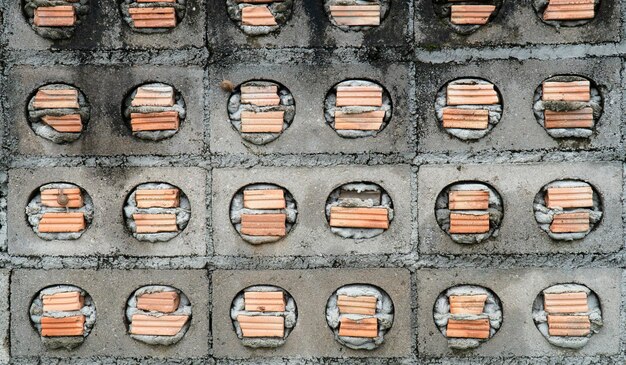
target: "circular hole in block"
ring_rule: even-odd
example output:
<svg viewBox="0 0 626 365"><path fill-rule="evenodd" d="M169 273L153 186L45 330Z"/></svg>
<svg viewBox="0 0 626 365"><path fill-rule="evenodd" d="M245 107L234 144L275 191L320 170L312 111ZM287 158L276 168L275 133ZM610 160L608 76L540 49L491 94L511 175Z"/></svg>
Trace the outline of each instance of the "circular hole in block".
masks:
<svg viewBox="0 0 626 365"><path fill-rule="evenodd" d="M454 32L464 35L471 34L492 21L498 14L503 3L503 0L469 0L463 1L441 0L432 0L433 9L438 17L452 28Z"/></svg>
<svg viewBox="0 0 626 365"><path fill-rule="evenodd" d="M186 0L122 0L118 3L123 18L129 27L135 32L147 34L162 33L170 32L182 22L185 16L186 10Z"/></svg>
<svg viewBox="0 0 626 365"><path fill-rule="evenodd" d="M254 36L270 34L277 31L290 20L292 16L293 0L267 0L263 1L247 0L226 0L227 11L231 20L237 24L242 31L248 35Z"/></svg>
<svg viewBox="0 0 626 365"><path fill-rule="evenodd" d="M51 1L29 0L22 0L21 3L22 12L27 22L31 27L39 36L52 40L59 40L68 39L72 37L78 26L85 22L89 12L89 0L59 0Z"/></svg>
<svg viewBox="0 0 626 365"><path fill-rule="evenodd" d="M71 350L81 345L89 335L96 321L96 308L91 296L81 288L71 285L60 284L47 287L38 292L32 299L29 311L31 323L40 336L44 346L48 349L64 349Z"/></svg>
<svg viewBox="0 0 626 365"><path fill-rule="evenodd" d="M391 6L391 0L324 0L324 9L332 24L344 31L365 31L379 26L383 21L387 15Z"/></svg>
<svg viewBox="0 0 626 365"><path fill-rule="evenodd" d="M572 27L581 26L589 23L594 19L598 11L600 4L600 0L532 0L533 6L537 15L544 23L557 28L564 27Z"/></svg>
<svg viewBox="0 0 626 365"><path fill-rule="evenodd" d="M56 182L43 185L33 192L25 209L27 221L37 235L44 240L78 240L89 227L94 217L94 207L93 202L89 194L79 186L71 183L61 182Z"/></svg>
<svg viewBox="0 0 626 365"><path fill-rule="evenodd" d="M287 338L296 325L298 316L296 303L293 297L284 289L274 285L255 285L240 291L233 300L231 307L231 317L236 334L244 346L254 348L273 348L281 346L286 342Z"/></svg>

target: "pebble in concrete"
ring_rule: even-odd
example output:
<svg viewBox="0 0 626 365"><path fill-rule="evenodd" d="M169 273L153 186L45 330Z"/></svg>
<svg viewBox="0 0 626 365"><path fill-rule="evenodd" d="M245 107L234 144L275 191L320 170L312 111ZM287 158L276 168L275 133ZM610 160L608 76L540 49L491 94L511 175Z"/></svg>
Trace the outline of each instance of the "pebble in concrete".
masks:
<svg viewBox="0 0 626 365"><path fill-rule="evenodd" d="M537 15L543 22L556 28L565 27L575 27L585 25L592 21L595 17L599 8L601 0L593 0L571 1L566 3L549 0L533 0L533 6Z"/></svg>
<svg viewBox="0 0 626 365"><path fill-rule="evenodd" d="M171 0L161 1L155 0L151 1L123 0L120 3L120 7L124 20L131 29L136 32L149 34L170 32L174 28L181 22L185 16L186 8L186 0Z"/></svg>
<svg viewBox="0 0 626 365"><path fill-rule="evenodd" d="M473 33L494 19L498 14L502 5L503 0L473 1L469 1L461 3L448 0L432 0L432 5L436 15L451 27L456 33L465 35ZM455 13L457 9L453 11L453 7L457 7L460 6L478 6L481 8L466 9L476 15L477 11L481 13L481 19L478 21L456 20L457 17Z"/></svg>
<svg viewBox="0 0 626 365"><path fill-rule="evenodd" d="M85 21L89 11L89 0L81 0L75 1L69 0L45 1L37 0L23 0L22 5L23 13L27 21L35 32L42 37L53 40L67 39L72 37L76 28Z"/></svg>
<svg viewBox="0 0 626 365"><path fill-rule="evenodd" d="M236 23L243 32L252 36L265 35L277 31L290 20L292 16L293 0L269 0L261 2L257 2L248 0L226 0L227 11L231 20Z"/></svg>
<svg viewBox="0 0 626 365"><path fill-rule="evenodd" d="M332 24L344 31L365 31L371 29L380 25L387 15L391 4L391 0L324 0L324 8Z"/></svg>

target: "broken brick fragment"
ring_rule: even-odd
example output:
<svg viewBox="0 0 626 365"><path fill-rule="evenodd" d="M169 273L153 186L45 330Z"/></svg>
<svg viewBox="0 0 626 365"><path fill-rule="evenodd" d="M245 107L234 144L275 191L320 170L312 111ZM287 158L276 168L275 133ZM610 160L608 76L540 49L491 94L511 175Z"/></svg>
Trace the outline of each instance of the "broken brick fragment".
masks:
<svg viewBox="0 0 626 365"><path fill-rule="evenodd" d="M489 214L479 214L481 215L468 214L450 213L450 226L449 233L454 234L477 234L489 232L490 228Z"/></svg>
<svg viewBox="0 0 626 365"><path fill-rule="evenodd" d="M46 207L50 207L57 208L61 207L66 208L80 208L84 205L82 194L80 188L67 188L63 189L43 189L40 194L41 204Z"/></svg>
<svg viewBox="0 0 626 365"><path fill-rule="evenodd" d="M43 295L42 299L43 305L43 312L58 312L77 311L81 310L84 305L84 298L80 292L73 291L75 292L65 292L57 293L53 294Z"/></svg>
<svg viewBox="0 0 626 365"><path fill-rule="evenodd" d="M491 105L498 104L500 100L493 84L460 84L450 83L447 87L447 105Z"/></svg>
<svg viewBox="0 0 626 365"><path fill-rule="evenodd" d="M548 313L552 314L575 313L581 313L589 311L587 293L583 292L570 292L566 293L544 293L544 310Z"/></svg>
<svg viewBox="0 0 626 365"><path fill-rule="evenodd" d="M347 113L337 110L335 113L335 123L334 125L336 130L380 130L385 115L385 111L381 110L358 113Z"/></svg>
<svg viewBox="0 0 626 365"><path fill-rule="evenodd" d="M146 85L138 87L136 92L131 102L131 106L153 106L170 107L175 104L175 95L174 90L171 86L165 85Z"/></svg>
<svg viewBox="0 0 626 365"><path fill-rule="evenodd" d="M39 89L34 98L33 107L36 109L78 109L80 106L78 100L78 89L66 88L68 89Z"/></svg>
<svg viewBox="0 0 626 365"><path fill-rule="evenodd" d="M378 322L377 318L372 317L368 318L358 319L352 319L345 317L340 318L339 331L339 336L351 337L368 338L374 338L378 336Z"/></svg>
<svg viewBox="0 0 626 365"><path fill-rule="evenodd" d="M136 335L161 336L174 336L178 334L187 322L189 320L189 316L185 315L166 315L157 317L153 316L138 314L134 314L131 318L130 329L130 333Z"/></svg>
<svg viewBox="0 0 626 365"><path fill-rule="evenodd" d="M488 128L489 116L489 111L486 110L451 108L443 108L443 127L446 128L473 129L484 129Z"/></svg>
<svg viewBox="0 0 626 365"><path fill-rule="evenodd" d="M60 116L56 116L46 115L41 117L41 119L44 123L48 125L56 131L62 133L78 133L82 132L83 127L81 117L79 114L70 114L68 115Z"/></svg>
<svg viewBox="0 0 626 365"><path fill-rule="evenodd" d="M241 103L248 104L252 104L258 106L278 106L280 103L280 98L278 94L278 85L268 85L266 86L241 86Z"/></svg>
<svg viewBox="0 0 626 365"><path fill-rule="evenodd" d="M345 295L339 295L337 301L337 305L339 309L339 314L352 314L371 315L375 315L376 313L377 298L374 296L363 296L353 297Z"/></svg>
<svg viewBox="0 0 626 365"><path fill-rule="evenodd" d="M76 22L76 11L73 5L60 5L56 6L41 6L34 9L34 25L41 27L67 27L74 26Z"/></svg>
<svg viewBox="0 0 626 365"><path fill-rule="evenodd" d="M135 28L174 28L177 24L175 9L172 7L132 7L128 9Z"/></svg>
<svg viewBox="0 0 626 365"><path fill-rule="evenodd" d="M377 3L376 5L336 5L330 6L330 12L337 25L342 26L376 26L380 25L380 15L381 7Z"/></svg>
<svg viewBox="0 0 626 365"><path fill-rule="evenodd" d="M82 336L84 332L85 315L77 315L79 316L62 317L58 318L52 317L41 317L41 336L48 337Z"/></svg>
<svg viewBox="0 0 626 365"><path fill-rule="evenodd" d="M286 235L286 214L282 213L276 214L242 214L241 219L241 233L245 235L254 236L267 236L282 237Z"/></svg>
<svg viewBox="0 0 626 365"><path fill-rule="evenodd" d="M177 130L180 124L179 113L176 111L163 111L165 112L143 113L131 113L131 127L133 132L166 130Z"/></svg>
<svg viewBox="0 0 626 365"><path fill-rule="evenodd" d="M553 220L550 226L550 231L556 233L568 233L585 232L590 229L590 212L574 212L572 213L558 213L554 215Z"/></svg>
<svg viewBox="0 0 626 365"><path fill-rule="evenodd" d="M449 297L450 310L450 314L482 314L484 310L485 303L487 299L487 294L482 294L480 295L453 295Z"/></svg>
<svg viewBox="0 0 626 365"><path fill-rule="evenodd" d="M348 207L332 206L330 213L330 227L354 228L377 229L389 229L389 224L388 212L387 208L363 207Z"/></svg>
<svg viewBox="0 0 626 365"><path fill-rule="evenodd" d="M447 324L446 335L449 338L463 338L486 339L490 338L490 324L488 319L463 320L449 319Z"/></svg>
<svg viewBox="0 0 626 365"><path fill-rule="evenodd" d="M489 191L483 190L454 190L449 192L448 201L448 208L451 210L487 210L489 207Z"/></svg>
<svg viewBox="0 0 626 365"><path fill-rule="evenodd" d="M148 311L154 311L164 313L170 313L174 312L179 308L180 298L179 293L171 291L173 292L159 292L143 294L137 297L137 309Z"/></svg>
<svg viewBox="0 0 626 365"><path fill-rule="evenodd" d="M548 332L550 336L571 337L583 337L589 335L591 332L591 325L589 317L588 315L580 316L548 315Z"/></svg>
<svg viewBox="0 0 626 365"><path fill-rule="evenodd" d="M548 5L545 10L543 16L544 20L564 21L593 19L595 16L595 0L549 0Z"/></svg>
<svg viewBox="0 0 626 365"><path fill-rule="evenodd" d="M286 203L283 189L246 189L243 193L243 204L245 209L286 209Z"/></svg>
<svg viewBox="0 0 626 365"><path fill-rule="evenodd" d="M267 312L284 312L286 303L284 293L281 291L268 291L270 292L260 291L256 292L252 291L244 292L244 303L246 311Z"/></svg>
<svg viewBox="0 0 626 365"><path fill-rule="evenodd" d="M582 186L578 187L560 187L548 188L545 198L545 202L548 208L552 209L555 208L589 208L593 207L593 191L591 186Z"/></svg>
<svg viewBox="0 0 626 365"><path fill-rule="evenodd" d="M86 228L85 218L83 213L79 212L73 213L72 212L54 213L49 212L43 214L38 226L38 231L42 233L63 233L80 232Z"/></svg>
<svg viewBox="0 0 626 365"><path fill-rule="evenodd" d="M242 8L242 24L250 26L273 26L277 25L276 19L272 13L267 5L263 5L259 6L249 6Z"/></svg>
<svg viewBox="0 0 626 365"><path fill-rule="evenodd" d="M268 111L264 112L242 111L241 116L241 133L281 133L283 129L284 119L284 111Z"/></svg>
<svg viewBox="0 0 626 365"><path fill-rule="evenodd" d="M494 5L451 5L451 21L453 24L464 25L482 25L486 24L496 8Z"/></svg>
<svg viewBox="0 0 626 365"><path fill-rule="evenodd" d="M382 101L383 91L382 87L375 85L346 85L344 86L338 86L336 94L336 106L340 107L345 106L382 106Z"/></svg>
<svg viewBox="0 0 626 365"><path fill-rule="evenodd" d="M174 232L178 232L178 227L175 214L133 214L133 219L136 225L136 233L147 233Z"/></svg>
<svg viewBox="0 0 626 365"><path fill-rule="evenodd" d="M175 208L180 206L180 189L137 189L135 192L135 200L138 208Z"/></svg>
<svg viewBox="0 0 626 365"><path fill-rule="evenodd" d="M544 124L546 129L567 128L592 128L594 125L593 109L589 107L577 110L559 112L548 110L544 110Z"/></svg>
<svg viewBox="0 0 626 365"><path fill-rule="evenodd" d="M545 81L543 84L543 91L542 100L547 101L556 101L579 102L589 102L591 98L590 87L590 83L587 79L583 81L573 81L567 82Z"/></svg>
<svg viewBox="0 0 626 365"><path fill-rule="evenodd" d="M285 329L284 324L284 317L280 316L258 316L238 315L237 320L242 331L243 337L276 337L283 338Z"/></svg>

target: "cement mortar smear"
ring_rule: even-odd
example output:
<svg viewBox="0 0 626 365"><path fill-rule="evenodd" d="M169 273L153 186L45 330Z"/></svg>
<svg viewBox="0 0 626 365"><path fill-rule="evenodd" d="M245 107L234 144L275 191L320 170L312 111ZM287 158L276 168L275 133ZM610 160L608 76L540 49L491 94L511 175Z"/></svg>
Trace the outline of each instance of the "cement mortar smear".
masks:
<svg viewBox="0 0 626 365"><path fill-rule="evenodd" d="M344 31L366 31L377 26L363 25L340 25L331 13L331 7L341 5L380 5L380 23L383 22L389 11L391 4L391 0L324 0L324 8L332 24Z"/></svg>
<svg viewBox="0 0 626 365"><path fill-rule="evenodd" d="M254 348L275 348L281 346L286 342L287 338L296 325L298 316L296 303L293 297L284 289L276 286L266 285L255 285L247 288L237 294L232 303L230 313L233 324L234 330L244 346ZM284 333L283 337L244 337L238 318L240 315L251 316L284 317ZM285 303L285 311L267 311L263 312L257 311L247 311L245 308L245 302L244 298L245 292L283 292Z"/></svg>
<svg viewBox="0 0 626 365"><path fill-rule="evenodd" d="M497 87L492 83L485 80L474 78L463 78L448 82L440 88L436 95L435 108L436 116L440 127L447 133L462 140L470 141L479 139L489 134L492 130L501 120L503 111L502 102L502 97ZM493 85L498 97L499 102L497 104L485 105L460 105L448 106L447 101L447 89L449 85ZM443 128L443 121L444 109L450 107L457 109L476 110L488 110L488 124L486 129Z"/></svg>
<svg viewBox="0 0 626 365"><path fill-rule="evenodd" d="M149 34L170 32L176 27L136 27L128 9L139 8L174 8L176 21L176 25L183 21L186 11L186 0L159 1L155 0L147 2L146 1L128 0L122 0L119 4L122 15L127 25L135 32Z"/></svg>
<svg viewBox="0 0 626 365"><path fill-rule="evenodd" d="M289 90L284 86L276 82L259 80L255 80L246 82L238 86L232 93L229 99L227 108L230 122L234 128L244 140L256 145L264 145L273 141L280 137L282 133L286 131L293 121L296 111L295 101L293 96ZM280 133L247 133L242 132L242 121L241 116L244 111L257 113L262 112L272 112L283 111L283 127ZM260 106L250 103L245 103L241 101L241 87L262 87L264 86L276 86L278 89L278 94L280 102L278 106Z"/></svg>
<svg viewBox="0 0 626 365"><path fill-rule="evenodd" d="M70 143L77 140L81 137L82 132L77 133L71 132L59 132L44 122L42 118L46 116L60 117L68 115L79 115L81 120L83 132L86 129L90 118L90 106L84 94L78 88L66 84L56 83L42 86L34 92L27 104L27 118L31 128L35 134L45 139L58 144ZM79 108L35 108L34 104L37 91L42 90L77 90Z"/></svg>
<svg viewBox="0 0 626 365"><path fill-rule="evenodd" d="M481 286L469 285L459 285L450 288L444 291L438 296L434 305L433 316L436 326L443 335L447 338L447 328L449 320L475 320L488 319L490 327L488 339L468 338L454 338L448 337L448 346L453 349L463 350L475 348L479 346L490 338L494 336L501 326L503 321L503 315L501 302L497 295L490 290ZM482 314L454 314L450 313L450 296L473 296L476 295L487 295Z"/></svg>
<svg viewBox="0 0 626 365"><path fill-rule="evenodd" d="M131 295L127 302L125 313L130 337L141 342L151 345L156 345L167 346L175 344L181 340L185 335L190 326L192 313L192 306L187 296L181 291L175 288L169 286L155 285L140 287ZM187 320L178 333L172 336L162 335L140 335L131 333L133 315L143 315L157 318L171 316L188 316ZM137 308L137 300L141 295L162 292L174 292L178 294L179 298L179 304L177 309L170 313L163 313L156 311L150 311Z"/></svg>
<svg viewBox="0 0 626 365"><path fill-rule="evenodd" d="M191 217L191 205L185 193L179 188L170 184L164 183L145 183L135 187L127 199L123 211L126 225L134 237L140 241L144 241L154 243L168 241L180 234L186 227ZM142 190L174 189L179 191L179 206L174 208L163 208L159 207L141 208L137 207L136 194L137 189ZM172 214L176 216L176 225L179 229L175 232L141 233L137 233L137 226L133 216L135 214Z"/></svg>
<svg viewBox="0 0 626 365"><path fill-rule="evenodd" d="M439 0L431 0L434 11L437 16L451 27L457 34L467 35L477 31L482 27L488 25L498 14L502 6L503 0L465 0L461 1ZM456 24L452 23L451 18L452 9L450 8L454 5L491 5L495 6L495 10L490 15L486 24L482 25L478 24Z"/></svg>
<svg viewBox="0 0 626 365"><path fill-rule="evenodd" d="M594 187L587 183L582 181L572 180L560 180L549 183L542 188L535 197L533 206L535 217L541 229L547 233L553 239L559 241L572 241L581 239L585 237L595 228L602 218L603 214L600 196ZM558 207L552 208L548 208L545 198L549 188L572 188L574 187L591 187L593 194L593 206L589 208L562 208ZM583 232L561 233L556 233L551 231L550 226L556 215L561 213L589 213L589 229Z"/></svg>
<svg viewBox="0 0 626 365"><path fill-rule="evenodd" d="M38 190L34 192L32 197L25 210L28 222L37 236L45 240L75 240L80 238L85 231L89 228L94 216L94 206L90 195L78 185L67 183L51 183L41 186ZM43 215L47 213L82 213L85 221L85 229L77 232L40 232L38 227ZM79 208L55 207L44 206L41 200L41 192L48 189L76 189L80 189L80 193L83 201L83 206Z"/></svg>
<svg viewBox="0 0 626 365"><path fill-rule="evenodd" d="M42 289L34 298L31 303L29 311L31 322L40 335L42 342L46 348L50 350L62 348L69 350L73 349L81 345L90 333L96 321L96 310L95 305L90 295L85 291L79 287L68 285L59 285ZM63 318L77 316L85 315L85 320L83 326L83 334L79 336L70 336L48 337L41 336L41 325L42 317ZM68 292L79 292L84 299L83 305L80 310L70 311L43 311L43 299L44 295L49 295Z"/></svg>
<svg viewBox="0 0 626 365"><path fill-rule="evenodd" d="M575 27L584 25L592 21L593 18L589 19L571 20L544 20L544 13L547 7L551 0L533 0L532 4L534 8L537 15L541 21L549 25L557 28L562 27ZM597 14L600 3L601 0L593 0L594 8L594 14Z"/></svg>
<svg viewBox="0 0 626 365"><path fill-rule="evenodd" d="M543 290L537 297L533 303L532 312L534 322L540 332L548 341L551 344L558 347L573 349L578 349L584 347L594 333L598 333L603 324L600 300L594 291L583 285L572 283L555 285ZM576 293L577 292L583 292L587 294L588 311L577 313L568 313L568 315L581 316L588 316L590 323L590 332L588 335L579 337L567 336L552 336L549 334L548 321L548 314L544 308L544 294Z"/></svg>
<svg viewBox="0 0 626 365"><path fill-rule="evenodd" d="M79 25L85 21L90 9L88 0L22 0L23 13L27 21L35 32L42 37L53 40L59 40L71 38ZM52 6L70 6L74 7L75 15L75 22L73 26L52 27L44 26L38 26L34 24L35 13L35 9L42 7L50 7Z"/></svg>
<svg viewBox="0 0 626 365"><path fill-rule="evenodd" d="M372 137L384 130L391 120L393 112L391 98L389 92L381 85L375 82L366 80L346 80L335 85L327 94L324 105L324 114L326 122L342 137L349 138ZM337 93L337 89L342 86L373 86L382 88L382 106L343 106L339 107L336 105ZM344 130L335 128L335 113L340 112L347 114L356 114L369 112L373 111L383 111L385 112L381 126L378 130Z"/></svg>
<svg viewBox="0 0 626 365"><path fill-rule="evenodd" d="M248 35L253 36L265 35L276 31L290 20L292 16L293 0L267 0L262 2L261 4L245 3L238 0L226 0L227 10L230 19L237 24L242 31ZM267 8L273 16L276 23L276 25L255 25L243 24L242 19L242 9L247 7L257 8L258 7L267 7ZM216 0L220 2L225 0Z"/></svg>
<svg viewBox="0 0 626 365"><path fill-rule="evenodd" d="M329 326L332 330L336 341L349 348L356 350L374 350L383 344L385 334L391 329L394 319L394 306L392 301L388 294L382 289L372 285L360 284L342 286L333 293L328 300L326 308L326 319ZM376 318L378 327L378 333L376 337L372 338L340 336L339 331L342 319L349 319L357 322L369 318ZM341 313L338 304L338 296L344 296L353 297L372 296L376 298L376 307L374 315L356 314L349 314Z"/></svg>
<svg viewBox="0 0 626 365"><path fill-rule="evenodd" d="M591 138L595 132L596 126L603 113L603 99L600 87L595 84L595 82L584 77L572 75L559 75L547 79L543 82L563 82L586 81L590 81L590 92L591 96L590 101L586 102L564 101L543 101L543 84L538 86L534 95L533 111L538 122L552 138ZM557 112L566 112L580 110L586 108L592 108L594 125L590 128L546 128L544 114L546 110Z"/></svg>

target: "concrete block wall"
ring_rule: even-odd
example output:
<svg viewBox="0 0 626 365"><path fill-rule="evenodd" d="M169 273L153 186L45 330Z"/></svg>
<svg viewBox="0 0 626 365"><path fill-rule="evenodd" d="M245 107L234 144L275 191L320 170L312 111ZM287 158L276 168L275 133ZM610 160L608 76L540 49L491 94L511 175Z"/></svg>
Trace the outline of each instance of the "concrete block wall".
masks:
<svg viewBox="0 0 626 365"><path fill-rule="evenodd" d="M458 36L434 15L430 0L391 0L391 11L380 27L368 32L343 32L329 23L321 0L295 1L292 18L277 34L247 38L227 16L224 0L188 0L186 18L176 30L162 35L134 34L123 21L116 2L93 2L88 20L70 41L50 42L36 35L27 24L16 1L0 0L0 363L31 364L329 364L616 364L626 362L626 272L624 182L626 174L624 57L626 53L626 3L602 0L597 18L588 25L572 28L548 27L537 18L530 0L505 1L496 19L470 36ZM557 74L578 74L600 84L605 107L596 132L588 142L560 142L551 138L536 121L532 109L533 94L544 79ZM552 347L533 325L532 301L542 289L564 281L584 284L596 292L602 303L604 326L581 351ZM324 317L326 300L339 286L362 282L383 288L394 301L394 323L381 347L373 351L353 351L336 343ZM229 94L219 87L224 79L237 84L259 77L279 82L290 90L296 101L296 116L290 128L277 140L262 147L245 143L229 123L226 107ZM440 291L457 284L483 285L495 292L503 303L503 325L495 336L475 350L451 351L433 322L433 306ZM446 185L465 180L481 180L496 188L504 201L504 215L498 236L476 245L457 245L440 229L434 217L435 198ZM29 303L39 290L51 284L73 284L89 291L98 309L96 326L83 345L73 351L45 349L28 319ZM288 290L298 305L298 322L285 345L275 350L255 350L241 346L228 315L234 295L250 285L276 285ZM604 218L587 238L571 243L554 243L535 223L532 207L534 196L549 181L572 177L592 183L602 196ZM466 76L485 78L495 84L503 97L503 118L490 134L475 142L461 142L438 127L434 113L435 94L447 81ZM171 347L151 346L130 339L124 319L125 303L135 289L154 283L181 288L193 303L192 323L183 340ZM298 205L298 221L289 235L278 243L254 246L241 239L228 219L231 197L244 185L261 182L278 184L291 192ZM170 242L153 244L137 241L126 231L121 209L130 191L141 182L164 181L180 187L189 198L193 214L186 229ZM345 79L375 79L390 92L394 113L390 124L375 138L343 139L324 122L324 98L333 85ZM42 184L60 181L78 184L91 195L96 208L93 224L78 241L41 241L29 227L23 211L33 191ZM323 211L328 194L343 183L366 180L381 185L393 199L395 216L388 231L370 240L343 239L331 233ZM37 137L26 123L26 103L37 87L50 82L66 82L83 90L91 106L90 124L78 142L59 146ZM175 137L159 142L145 142L133 138L122 116L122 102L131 89L148 81L164 81L176 87L185 98L187 119Z"/></svg>

